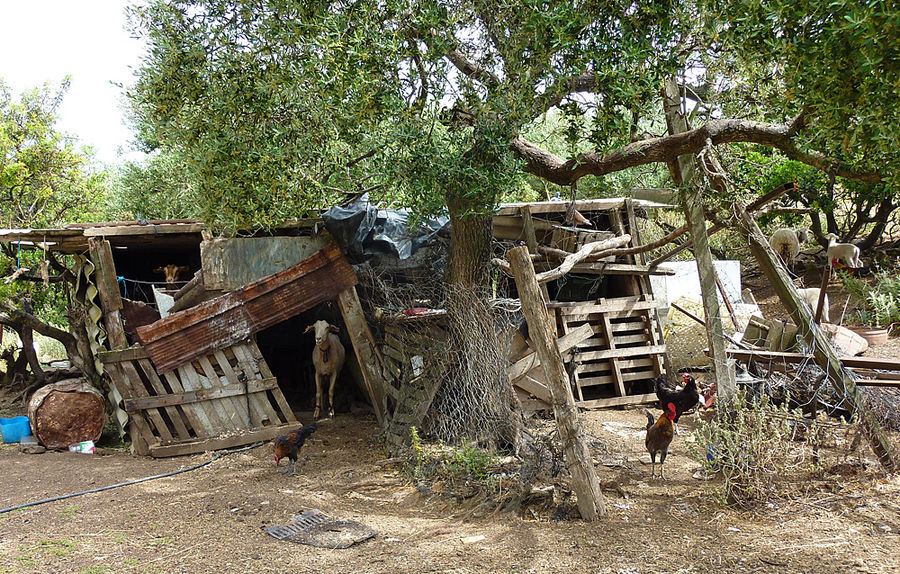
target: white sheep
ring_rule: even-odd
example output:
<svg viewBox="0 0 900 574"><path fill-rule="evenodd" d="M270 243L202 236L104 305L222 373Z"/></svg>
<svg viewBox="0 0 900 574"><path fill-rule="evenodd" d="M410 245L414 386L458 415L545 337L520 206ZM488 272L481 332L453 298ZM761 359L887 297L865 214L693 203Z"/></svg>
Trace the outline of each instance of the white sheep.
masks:
<svg viewBox="0 0 900 574"><path fill-rule="evenodd" d="M805 288L803 289L796 289L798 294L811 310L813 314L815 314L817 307L820 294L820 288ZM821 317L822 322L830 322L829 311L829 302L827 292L824 297L823 306Z"/></svg>
<svg viewBox="0 0 900 574"><path fill-rule="evenodd" d="M802 229L778 228L772 235L769 240L770 247L780 256L786 265L790 265L800 252L800 246L808 241L809 235L807 229Z"/></svg>
<svg viewBox="0 0 900 574"><path fill-rule="evenodd" d="M829 263L836 259L844 263L847 267L856 268L864 267L860 257L860 249L855 245L848 243L838 243L838 236L830 232L826 237L828 244L826 255Z"/></svg>
<svg viewBox="0 0 900 574"><path fill-rule="evenodd" d="M328 403L328 412L330 418L334 416L333 398L336 379L342 368L345 358L345 350L337 335L339 329L323 320L319 320L307 327L304 333L314 330L316 344L312 356L316 374L316 403L313 418L318 419L320 411L320 406L324 408L323 399L323 389L327 378L329 382Z"/></svg>

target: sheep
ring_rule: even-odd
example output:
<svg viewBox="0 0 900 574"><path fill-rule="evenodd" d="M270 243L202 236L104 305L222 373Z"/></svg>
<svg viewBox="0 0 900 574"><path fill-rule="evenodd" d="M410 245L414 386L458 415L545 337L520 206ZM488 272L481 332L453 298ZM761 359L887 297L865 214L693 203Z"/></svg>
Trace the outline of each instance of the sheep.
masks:
<svg viewBox="0 0 900 574"><path fill-rule="evenodd" d="M780 256L785 264L789 266L799 254L801 245L807 242L809 238L808 230L804 229L800 229L778 228L772 235L769 240L770 247Z"/></svg>
<svg viewBox="0 0 900 574"><path fill-rule="evenodd" d="M324 408L323 399L323 388L327 378L329 382L328 403L329 418L333 418L334 414L333 401L334 390L337 377L343 366L345 358L345 350L338 337L339 329L323 320L319 320L307 327L304 333L314 330L316 344L312 356L315 369L316 387L316 403L313 418L318 419L320 411L320 406Z"/></svg>
<svg viewBox="0 0 900 574"><path fill-rule="evenodd" d="M806 288L802 289L797 289L797 292L800 297L810 308L813 314L816 312L818 301L820 294L820 288ZM829 311L829 302L827 292L824 297L821 319L824 322L830 322Z"/></svg>
<svg viewBox="0 0 900 574"><path fill-rule="evenodd" d="M164 274L166 279L167 289L172 290L176 288L175 282L185 274L189 272L189 266L179 266L172 264L168 264L164 266L154 269L154 273Z"/></svg>
<svg viewBox="0 0 900 574"><path fill-rule="evenodd" d="M854 268L862 268L863 264L860 258L860 249L855 245L848 243L838 243L838 236L830 232L826 237L828 243L826 255L829 263L836 259L844 263L847 267Z"/></svg>

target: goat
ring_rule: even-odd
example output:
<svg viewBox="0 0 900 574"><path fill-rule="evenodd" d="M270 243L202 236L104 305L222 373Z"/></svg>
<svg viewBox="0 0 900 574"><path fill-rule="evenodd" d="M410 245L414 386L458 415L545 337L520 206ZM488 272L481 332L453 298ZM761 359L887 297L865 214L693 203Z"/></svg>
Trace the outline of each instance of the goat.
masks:
<svg viewBox="0 0 900 574"><path fill-rule="evenodd" d="M838 236L830 232L826 237L828 244L826 254L829 263L836 259L844 263L847 267L856 268L864 267L860 257L860 250L857 246L850 243L838 243Z"/></svg>
<svg viewBox="0 0 900 574"><path fill-rule="evenodd" d="M316 387L316 403L313 418L318 419L320 411L320 406L324 409L323 398L323 388L327 377L329 382L328 403L329 418L333 418L334 414L333 399L335 385L337 377L343 366L345 358L345 350L338 337L339 329L323 320L319 320L307 327L304 333L314 330L316 344L312 356L315 369Z"/></svg>
<svg viewBox="0 0 900 574"><path fill-rule="evenodd" d="M138 327L151 324L160 319L160 314L158 310L151 306L143 302L131 300L123 297L122 302L123 307L122 312L124 320L124 329L130 341L135 341Z"/></svg>
<svg viewBox="0 0 900 574"><path fill-rule="evenodd" d="M813 314L815 314L817 308L820 292L820 288L806 288L802 289L797 289L797 292L800 297L810 308ZM824 297L821 318L822 322L830 322L829 311L829 302L827 292Z"/></svg>
<svg viewBox="0 0 900 574"><path fill-rule="evenodd" d="M154 273L159 273L164 274L166 281L167 289L172 290L176 289L175 282L179 280L180 277L189 272L189 266L179 266L172 264L168 264L164 266L154 269Z"/></svg>
<svg viewBox="0 0 900 574"><path fill-rule="evenodd" d="M809 238L808 230L804 229L800 229L778 228L772 235L769 240L770 247L780 256L785 264L789 266L799 254L801 245L807 242Z"/></svg>

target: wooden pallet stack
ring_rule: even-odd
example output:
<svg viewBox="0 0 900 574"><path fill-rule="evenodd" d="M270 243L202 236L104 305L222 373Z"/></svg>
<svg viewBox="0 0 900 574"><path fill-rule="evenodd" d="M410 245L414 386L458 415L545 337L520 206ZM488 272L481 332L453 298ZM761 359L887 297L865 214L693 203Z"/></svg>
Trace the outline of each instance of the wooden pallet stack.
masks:
<svg viewBox="0 0 900 574"><path fill-rule="evenodd" d="M665 348L656 303L653 298L648 275L672 273L666 269L647 266L643 253L616 256L576 263L570 272L599 279L609 276L610 280L601 281L601 298L586 293L581 301L556 301L548 299L554 290L543 287L548 307L557 322L557 345L566 365L576 403L579 407L592 408L642 403L654 400L653 379L666 373ZM573 253L586 244L629 234L632 246L642 245L636 207L647 209L668 207L627 199L578 200L574 206L589 222L587 227L570 227L563 222L569 207L568 202L546 202L502 205L494 219L495 238L522 240L527 244L538 272L555 268L560 262L553 254ZM528 410L549 409L551 399L537 356L522 336L514 337L509 356L508 378L516 389L521 403Z"/></svg>

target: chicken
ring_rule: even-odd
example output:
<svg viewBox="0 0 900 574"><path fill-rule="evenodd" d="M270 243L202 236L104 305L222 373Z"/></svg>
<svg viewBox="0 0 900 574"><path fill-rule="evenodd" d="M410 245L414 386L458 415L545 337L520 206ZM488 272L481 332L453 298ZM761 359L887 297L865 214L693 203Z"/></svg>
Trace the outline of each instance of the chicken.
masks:
<svg viewBox="0 0 900 574"><path fill-rule="evenodd" d="M298 454L300 449L308 437L314 433L318 427L317 423L313 423L302 427L296 431L277 437L274 442L274 454L277 467L281 459L287 457L290 461L283 472L286 473L293 468L292 474L296 474L296 468L298 464Z"/></svg>
<svg viewBox="0 0 900 574"><path fill-rule="evenodd" d="M682 379L684 384L683 388L674 390L670 389L667 385L665 375L662 375L655 380L655 390L659 403L660 408L666 411L666 406L670 403L675 405L676 414L674 420L676 434L679 434L678 430L677 423L683 413L690 409L701 405L700 396L697 389L696 380L690 375L684 372Z"/></svg>
<svg viewBox="0 0 900 574"><path fill-rule="evenodd" d="M674 420L676 416L676 406L672 403L668 403L665 412L654 422L653 415L648 411L646 412L648 420L645 445L651 457L651 478L655 477L655 466L657 453L660 453L660 478L664 478L663 465L667 455L668 448L674 436Z"/></svg>

